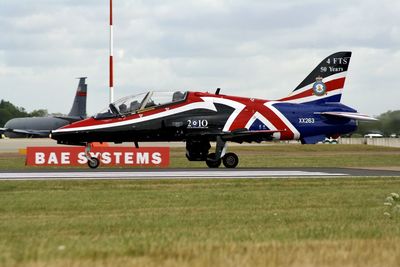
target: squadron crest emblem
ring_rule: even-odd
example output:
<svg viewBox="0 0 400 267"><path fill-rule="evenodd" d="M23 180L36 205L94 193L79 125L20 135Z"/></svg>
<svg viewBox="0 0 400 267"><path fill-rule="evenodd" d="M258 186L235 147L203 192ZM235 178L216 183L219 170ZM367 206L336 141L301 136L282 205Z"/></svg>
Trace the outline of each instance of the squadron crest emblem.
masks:
<svg viewBox="0 0 400 267"><path fill-rule="evenodd" d="M322 96L326 94L326 86L322 81L323 78L319 76L319 77L316 78L316 81L313 85L313 91L314 95L318 96Z"/></svg>

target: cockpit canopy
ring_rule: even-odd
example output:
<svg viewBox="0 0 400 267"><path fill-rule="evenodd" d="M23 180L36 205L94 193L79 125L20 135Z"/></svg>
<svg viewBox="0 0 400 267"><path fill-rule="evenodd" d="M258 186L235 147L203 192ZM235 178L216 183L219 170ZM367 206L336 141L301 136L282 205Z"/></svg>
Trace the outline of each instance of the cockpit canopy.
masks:
<svg viewBox="0 0 400 267"><path fill-rule="evenodd" d="M116 117L121 116L125 116L143 111L149 109L155 108L159 106L163 106L186 100L187 92L176 91L172 92L163 92L151 91L149 92L125 97L118 100L110 104L108 108L100 112L93 117L96 119L104 119Z"/></svg>

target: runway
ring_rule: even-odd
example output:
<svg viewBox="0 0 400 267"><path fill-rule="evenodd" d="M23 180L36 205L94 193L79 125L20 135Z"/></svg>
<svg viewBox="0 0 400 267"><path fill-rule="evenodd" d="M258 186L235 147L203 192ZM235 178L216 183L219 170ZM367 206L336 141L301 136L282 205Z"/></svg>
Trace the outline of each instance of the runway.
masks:
<svg viewBox="0 0 400 267"><path fill-rule="evenodd" d="M36 170L8 172L4 171L0 171L0 180L89 180L135 180L158 179L247 179L270 178L328 178L351 177L381 177L385 176L400 177L400 171L374 170L337 168L330 169L326 168L303 168L295 169L270 168L266 169L217 169L213 170L207 169L109 169L87 170L73 169L53 170Z"/></svg>

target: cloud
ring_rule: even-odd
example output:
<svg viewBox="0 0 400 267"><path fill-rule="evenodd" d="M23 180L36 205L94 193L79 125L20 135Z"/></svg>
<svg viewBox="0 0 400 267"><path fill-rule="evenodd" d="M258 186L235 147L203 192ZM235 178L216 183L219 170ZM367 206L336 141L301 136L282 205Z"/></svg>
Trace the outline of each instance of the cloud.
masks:
<svg viewBox="0 0 400 267"><path fill-rule="evenodd" d="M368 113L376 114L399 107L395 100L400 96L395 83L399 61L400 2L387 0L381 1L331 1L309 0L299 1L255 0L249 1L179 0L163 1L159 0L135 1L122 0L114 2L115 58L116 97L148 90L190 89L212 91L221 86L225 94L247 95L275 99L285 96L324 58L331 53L341 50L354 51L343 100L348 104ZM88 76L89 89L88 108L91 114L103 108L108 100L108 2L64 0L57 1L49 0L23 1L5 1L0 11L1 34L5 37L0 39L0 81L2 85L2 97L28 109L48 108L50 112L68 112L76 84L75 77ZM382 99L379 105L375 105L377 97Z"/></svg>

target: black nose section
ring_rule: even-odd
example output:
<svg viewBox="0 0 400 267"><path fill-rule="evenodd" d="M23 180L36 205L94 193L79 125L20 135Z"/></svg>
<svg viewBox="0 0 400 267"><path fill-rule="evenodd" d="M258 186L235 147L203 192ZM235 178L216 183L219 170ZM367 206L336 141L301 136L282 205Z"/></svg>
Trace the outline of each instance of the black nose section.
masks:
<svg viewBox="0 0 400 267"><path fill-rule="evenodd" d="M84 146L86 145L86 143L81 141L81 137L79 133L60 132L56 130L51 132L51 138L57 141L57 144L71 145Z"/></svg>

